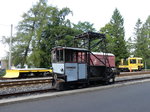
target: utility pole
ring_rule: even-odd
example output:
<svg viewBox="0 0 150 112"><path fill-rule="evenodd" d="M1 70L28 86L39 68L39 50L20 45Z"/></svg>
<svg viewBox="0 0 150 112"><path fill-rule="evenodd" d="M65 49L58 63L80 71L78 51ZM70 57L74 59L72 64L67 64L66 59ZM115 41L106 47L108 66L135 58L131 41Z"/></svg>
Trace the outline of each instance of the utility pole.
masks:
<svg viewBox="0 0 150 112"><path fill-rule="evenodd" d="M11 53L12 41L12 36L13 28L13 24L11 24L11 33L10 37L9 50L9 69L11 69Z"/></svg>

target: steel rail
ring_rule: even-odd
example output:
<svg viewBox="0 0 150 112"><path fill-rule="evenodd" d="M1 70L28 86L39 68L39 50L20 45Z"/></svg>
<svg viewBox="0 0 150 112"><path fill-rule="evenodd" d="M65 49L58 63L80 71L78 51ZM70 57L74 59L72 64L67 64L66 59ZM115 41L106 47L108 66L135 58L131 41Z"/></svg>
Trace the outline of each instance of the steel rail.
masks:
<svg viewBox="0 0 150 112"><path fill-rule="evenodd" d="M28 80L16 81L12 81L14 80L4 82L0 82L0 88L7 87L19 86L28 85L34 84L38 84L43 83L41 84L47 83L51 83L51 79L41 79L37 80Z"/></svg>

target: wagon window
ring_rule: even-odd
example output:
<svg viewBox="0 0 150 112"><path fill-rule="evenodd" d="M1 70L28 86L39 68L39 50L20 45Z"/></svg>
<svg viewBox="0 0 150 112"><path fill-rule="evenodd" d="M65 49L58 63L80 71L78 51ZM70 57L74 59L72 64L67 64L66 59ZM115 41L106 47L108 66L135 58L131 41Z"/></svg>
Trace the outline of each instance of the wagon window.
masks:
<svg viewBox="0 0 150 112"><path fill-rule="evenodd" d="M86 63L87 59L87 52L75 50L70 50L66 49L65 52L65 62L79 63Z"/></svg>
<svg viewBox="0 0 150 112"><path fill-rule="evenodd" d="M77 62L77 51L71 50L65 50L65 62L75 62L73 63Z"/></svg>
<svg viewBox="0 0 150 112"><path fill-rule="evenodd" d="M55 50L53 51L52 52L52 56L51 54L52 58L52 62L56 62L56 54Z"/></svg>
<svg viewBox="0 0 150 112"><path fill-rule="evenodd" d="M63 50L59 50L59 62L62 62L63 60Z"/></svg>
<svg viewBox="0 0 150 112"><path fill-rule="evenodd" d="M63 62L63 50L54 50L52 53L52 62Z"/></svg>
<svg viewBox="0 0 150 112"><path fill-rule="evenodd" d="M78 62L81 63L85 63L87 59L87 57L86 52L78 52Z"/></svg>
<svg viewBox="0 0 150 112"><path fill-rule="evenodd" d="M136 63L136 59L131 59L130 62L131 64L135 64Z"/></svg>
<svg viewBox="0 0 150 112"><path fill-rule="evenodd" d="M142 60L138 60L138 63L141 64L142 64Z"/></svg>

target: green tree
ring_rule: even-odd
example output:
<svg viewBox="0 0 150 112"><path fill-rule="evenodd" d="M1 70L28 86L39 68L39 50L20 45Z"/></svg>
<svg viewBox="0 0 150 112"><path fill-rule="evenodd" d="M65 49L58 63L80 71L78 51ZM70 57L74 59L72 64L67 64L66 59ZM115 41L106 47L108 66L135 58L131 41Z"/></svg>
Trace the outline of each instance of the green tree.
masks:
<svg viewBox="0 0 150 112"><path fill-rule="evenodd" d="M130 54L130 55L134 56L138 57L137 56L141 57L141 52L140 51L141 47L140 49L141 45L143 46L141 43L143 40L141 37L142 32L141 34L142 30L142 23L140 19L138 19L134 28L135 32L134 33L134 38L130 37L127 42L126 45L127 43L127 48Z"/></svg>
<svg viewBox="0 0 150 112"><path fill-rule="evenodd" d="M93 32L97 30L92 26L95 25L91 23L86 21L84 22L79 21L77 24L73 24L73 28L77 30L81 33L84 32L93 31Z"/></svg>
<svg viewBox="0 0 150 112"><path fill-rule="evenodd" d="M143 44L145 45L145 48L141 50L145 51L144 54L144 59L147 64L148 68L150 68L150 16L148 16L148 19L147 17L145 24L144 22L143 27L142 34L145 41Z"/></svg>
<svg viewBox="0 0 150 112"><path fill-rule="evenodd" d="M106 27L101 28L100 32L105 33L107 38L107 44L108 42L107 48L109 52L113 53L116 57L116 64L119 64L117 63L121 60L119 59L126 58L130 55L129 54L127 50L127 47L125 39L124 40L125 35L124 28L123 23L124 25L124 20L119 11L117 10L119 9L115 9L113 13L112 17L109 23L104 26Z"/></svg>
<svg viewBox="0 0 150 112"><path fill-rule="evenodd" d="M149 67L150 67L150 63L149 60L150 62L149 56L150 58L150 48L149 50L150 46L150 16L149 16L144 24L143 25L141 21L139 18L135 26L135 38L134 47L135 51L134 52L134 56L142 57Z"/></svg>
<svg viewBox="0 0 150 112"><path fill-rule="evenodd" d="M113 53L115 54L116 58L116 63L117 63L121 60L119 59L126 58L128 57L128 55L126 43L124 38L125 36L124 28L123 23L124 25L124 20L119 11L117 10L119 9L115 9L114 14L113 12L112 18L110 22L111 23L113 28L112 31L112 35L114 39L115 45L114 43L114 48Z"/></svg>
<svg viewBox="0 0 150 112"><path fill-rule="evenodd" d="M140 19L137 20L134 30L135 28L135 31L134 36L135 34L134 41L135 39L134 44L134 55L139 57L143 57L142 54L143 56L142 50L144 46L143 41L144 43L145 39L143 39L142 34L142 30L143 32L142 27L142 23Z"/></svg>
<svg viewBox="0 0 150 112"><path fill-rule="evenodd" d="M115 44L114 40L114 36L112 36L112 34L113 30L112 32L113 28L112 24L109 23L105 25L105 26L100 29L100 32L104 34L105 34L106 38L106 40L107 44L106 42L107 52L112 53L113 53L114 48Z"/></svg>
<svg viewBox="0 0 150 112"><path fill-rule="evenodd" d="M73 37L66 35L69 31L71 35L72 32L74 32L71 28L71 24L69 20L65 18L67 15L72 13L69 8L62 8L60 11L57 7L49 6L47 5L47 1L45 0L39 0L28 12L23 14L23 19L18 25L18 31L16 36L14 39L12 57L13 55L13 63L16 65L20 64L22 68L23 67L25 63L26 64L37 67L49 67L50 65L51 51L52 47L53 47L58 44L63 44L63 46L65 42L59 42L60 39L65 39L66 37L66 43L72 44L69 42L69 38L72 42L71 38Z"/></svg>
<svg viewBox="0 0 150 112"><path fill-rule="evenodd" d="M37 57L38 55L42 54L42 51L40 51L39 47L41 43L41 34L43 30L46 26L46 24L48 20L49 15L51 14L51 9L52 11L53 7L49 7L47 6L47 2L44 0L39 0L39 2L38 2L31 8L30 9L27 13L24 13L22 17L23 19L18 25L17 30L18 28L17 36L16 36L14 45L13 50L12 57L13 55L13 63L16 65L20 64L22 68L25 65L23 64L28 64L28 56L31 54L36 53ZM35 52L37 51L38 48L38 53ZM39 59L40 61L40 58Z"/></svg>
<svg viewBox="0 0 150 112"><path fill-rule="evenodd" d="M134 51L135 47L134 46L134 41L132 37L129 37L127 41L126 42L127 50L129 54L129 56L134 56Z"/></svg>
<svg viewBox="0 0 150 112"><path fill-rule="evenodd" d="M67 43L60 42L60 40L65 39L67 32L69 32L71 29L70 21L65 19L65 18L68 14L72 13L69 8L62 8L61 10L57 9L59 8L53 7L51 11L51 14L49 15L47 23L44 25L46 26L42 31L40 35L41 40L39 45L35 48L35 52L33 52L29 58L32 63L34 62L34 66L43 67L49 67L51 62L51 53L50 53L53 47L55 47L57 45L62 45L67 44L68 46L68 43L71 44L70 42L65 42ZM68 41L70 40L67 37ZM38 62L36 61L37 59L38 61ZM40 59L42 60L39 60Z"/></svg>

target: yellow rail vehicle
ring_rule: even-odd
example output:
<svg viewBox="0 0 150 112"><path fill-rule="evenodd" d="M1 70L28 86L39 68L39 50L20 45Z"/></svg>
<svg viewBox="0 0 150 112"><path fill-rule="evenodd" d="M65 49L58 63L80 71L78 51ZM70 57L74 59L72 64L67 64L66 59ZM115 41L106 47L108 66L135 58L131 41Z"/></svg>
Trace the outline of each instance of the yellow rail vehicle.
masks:
<svg viewBox="0 0 150 112"><path fill-rule="evenodd" d="M3 72L3 76L1 77L6 78L19 78L34 77L39 77L42 76L40 77L46 76L50 76L52 72L52 69L46 69L42 68L44 69L40 68L33 68L35 69L31 68L33 69L19 69L5 70L7 71Z"/></svg>
<svg viewBox="0 0 150 112"><path fill-rule="evenodd" d="M119 66L119 70L122 71L131 71L129 72L134 71L141 71L142 70L144 66L143 63L143 59L139 57L131 57L127 59L121 59L120 65Z"/></svg>

